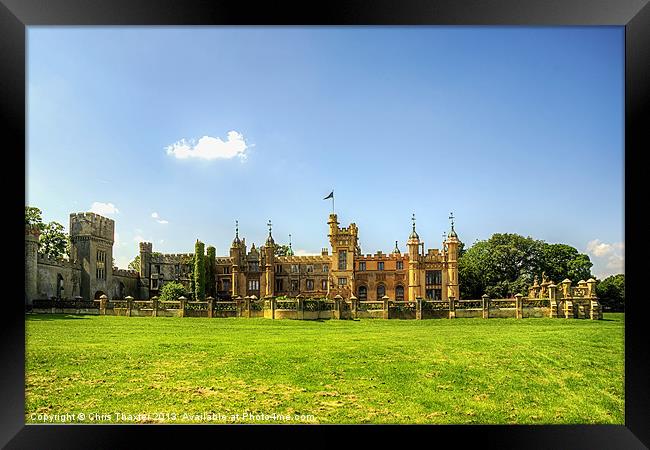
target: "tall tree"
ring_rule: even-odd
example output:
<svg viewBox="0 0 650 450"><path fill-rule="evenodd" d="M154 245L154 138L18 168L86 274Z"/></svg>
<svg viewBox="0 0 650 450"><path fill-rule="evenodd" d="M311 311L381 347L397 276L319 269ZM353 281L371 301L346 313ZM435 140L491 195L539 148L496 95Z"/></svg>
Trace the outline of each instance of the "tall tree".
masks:
<svg viewBox="0 0 650 450"><path fill-rule="evenodd" d="M195 246L194 263L194 294L195 300L205 300L205 248L204 244L197 239Z"/></svg>
<svg viewBox="0 0 650 450"><path fill-rule="evenodd" d="M206 291L207 295L212 297L216 297L216 275L215 277L216 269L216 249L212 246L208 246L206 250L207 251L206 268Z"/></svg>
<svg viewBox="0 0 650 450"><path fill-rule="evenodd" d="M44 226L42 219L42 212L38 207L25 206L25 226L36 226L40 230L42 230Z"/></svg>
<svg viewBox="0 0 650 450"><path fill-rule="evenodd" d="M133 270L139 272L140 272L140 254L136 255L134 259L129 263L128 268L129 270Z"/></svg>
<svg viewBox="0 0 650 450"><path fill-rule="evenodd" d="M39 239L39 254L53 259L57 259L61 258L68 253L68 237L64 232L64 226L56 222L49 222L43 226Z"/></svg>
<svg viewBox="0 0 650 450"><path fill-rule="evenodd" d="M290 246L281 244L275 244L274 256L278 257L281 256L286 256Z"/></svg>
<svg viewBox="0 0 650 450"><path fill-rule="evenodd" d="M548 278L557 283L568 277L576 282L580 279L587 280L590 276L591 261L588 256L580 253L573 247L563 244L550 244L529 237L507 234L495 234L486 241L478 241L459 258L459 278L461 298L478 298L485 293L493 298L508 297L518 293L525 294L533 282L534 276L545 272Z"/></svg>
<svg viewBox="0 0 650 450"><path fill-rule="evenodd" d="M607 308L614 311L623 311L625 302L625 274L618 274L607 277L603 280L598 282L596 286L596 292L602 305Z"/></svg>

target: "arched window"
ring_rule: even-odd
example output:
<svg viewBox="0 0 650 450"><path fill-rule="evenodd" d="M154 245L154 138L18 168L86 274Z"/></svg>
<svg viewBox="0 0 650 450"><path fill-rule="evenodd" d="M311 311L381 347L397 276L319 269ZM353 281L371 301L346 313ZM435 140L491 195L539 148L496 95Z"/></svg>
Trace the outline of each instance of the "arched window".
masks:
<svg viewBox="0 0 650 450"><path fill-rule="evenodd" d="M365 286L359 286L358 291L358 298L360 301L364 301L367 300L367 287Z"/></svg>
<svg viewBox="0 0 650 450"><path fill-rule="evenodd" d="M64 293L64 282L63 277L61 274L57 274L56 296L59 300L63 297Z"/></svg>
<svg viewBox="0 0 650 450"><path fill-rule="evenodd" d="M384 297L386 293L385 285L383 284L379 284L377 287L377 300L383 299L381 298Z"/></svg>
<svg viewBox="0 0 650 450"><path fill-rule="evenodd" d="M120 282L119 281L118 290L118 298L120 299L124 299L125 297L125 287L124 283Z"/></svg>
<svg viewBox="0 0 650 450"><path fill-rule="evenodd" d="M403 301L404 299L404 287L400 285L398 285L395 290L396 300L399 301Z"/></svg>

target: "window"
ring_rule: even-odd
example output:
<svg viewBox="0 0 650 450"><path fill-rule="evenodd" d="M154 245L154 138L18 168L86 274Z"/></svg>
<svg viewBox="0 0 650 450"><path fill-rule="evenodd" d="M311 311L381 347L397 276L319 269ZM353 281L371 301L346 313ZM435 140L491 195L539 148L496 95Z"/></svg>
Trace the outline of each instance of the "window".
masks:
<svg viewBox="0 0 650 450"><path fill-rule="evenodd" d="M383 261L379 261L377 266L377 270L382 271L384 270L384 263Z"/></svg>
<svg viewBox="0 0 650 450"><path fill-rule="evenodd" d="M157 265L155 266L156 270L156 273L159 274L161 273L160 266L161 265Z"/></svg>
<svg viewBox="0 0 650 450"><path fill-rule="evenodd" d="M366 262L364 261L360 262L359 263L359 271L366 271Z"/></svg>
<svg viewBox="0 0 650 450"><path fill-rule="evenodd" d="M249 265L249 271L254 272L260 271L259 270L259 263L256 261L252 261L254 262L249 262L248 267Z"/></svg>
<svg viewBox="0 0 650 450"><path fill-rule="evenodd" d="M106 275L105 269L106 253L105 251L99 250L98 249L96 256L96 278L99 279L105 279Z"/></svg>
<svg viewBox="0 0 650 450"><path fill-rule="evenodd" d="M327 290L328 281L325 279L323 279L322 282L322 290Z"/></svg>
<svg viewBox="0 0 650 450"><path fill-rule="evenodd" d="M397 261L396 265L396 269L399 270L403 270L403 261Z"/></svg>
<svg viewBox="0 0 650 450"><path fill-rule="evenodd" d="M248 290L251 291L259 291L259 280L248 280Z"/></svg>
<svg viewBox="0 0 650 450"><path fill-rule="evenodd" d="M328 264L323 264L322 268L322 272L328 272L329 269Z"/></svg>
<svg viewBox="0 0 650 450"><path fill-rule="evenodd" d="M377 287L377 299L379 300L386 295L385 287L383 284L379 284Z"/></svg>
<svg viewBox="0 0 650 450"><path fill-rule="evenodd" d="M430 300L441 300L442 298L442 290L440 289L426 289L426 298Z"/></svg>
<svg viewBox="0 0 650 450"><path fill-rule="evenodd" d="M341 278L338 278L338 283L339 287L348 285L347 284L347 278L343 277L339 277Z"/></svg>
<svg viewBox="0 0 650 450"><path fill-rule="evenodd" d="M224 279L222 283L222 287L224 291L229 292L231 289L231 280L227 279Z"/></svg>
<svg viewBox="0 0 650 450"><path fill-rule="evenodd" d="M306 268L306 272L309 273L313 273L314 269L314 266L312 265L307 265Z"/></svg>
<svg viewBox="0 0 650 450"><path fill-rule="evenodd" d="M291 280L291 291L294 292L299 290L299 281L297 280Z"/></svg>
<svg viewBox="0 0 650 450"><path fill-rule="evenodd" d="M225 266L223 272L225 274L230 274L230 269L232 269L228 266Z"/></svg>
<svg viewBox="0 0 650 450"><path fill-rule="evenodd" d="M299 265L293 264L291 266L291 272L294 273L298 273L299 271Z"/></svg>
<svg viewBox="0 0 650 450"><path fill-rule="evenodd" d="M283 269L283 268L282 264L276 264L276 273L282 273Z"/></svg>
<svg viewBox="0 0 650 450"><path fill-rule="evenodd" d="M158 279L152 279L151 282L151 289L156 290L157 290L159 286L159 282Z"/></svg>
<svg viewBox="0 0 650 450"><path fill-rule="evenodd" d="M358 298L360 301L364 301L367 300L367 287L365 286L359 286L358 291Z"/></svg>
<svg viewBox="0 0 650 450"><path fill-rule="evenodd" d="M284 290L283 281L285 280L281 279L276 279L275 282L275 290L279 292L281 292Z"/></svg>
<svg viewBox="0 0 650 450"><path fill-rule="evenodd" d="M440 270L436 270L432 271L426 271L426 276L425 274L426 281L426 285L438 285L442 284L442 275Z"/></svg>
<svg viewBox="0 0 650 450"><path fill-rule="evenodd" d="M307 281L306 279L306 290L310 291L314 290L314 280L312 280L308 279Z"/></svg>
<svg viewBox="0 0 650 450"><path fill-rule="evenodd" d="M347 251L343 250L339 250L338 263L338 269L341 270L345 270L347 266Z"/></svg>
<svg viewBox="0 0 650 450"><path fill-rule="evenodd" d="M398 285L395 290L396 300L399 301L403 301L404 299L404 287L400 285Z"/></svg>
<svg viewBox="0 0 650 450"><path fill-rule="evenodd" d="M178 274L180 271L180 265L178 264L176 264L174 268L175 274Z"/></svg>

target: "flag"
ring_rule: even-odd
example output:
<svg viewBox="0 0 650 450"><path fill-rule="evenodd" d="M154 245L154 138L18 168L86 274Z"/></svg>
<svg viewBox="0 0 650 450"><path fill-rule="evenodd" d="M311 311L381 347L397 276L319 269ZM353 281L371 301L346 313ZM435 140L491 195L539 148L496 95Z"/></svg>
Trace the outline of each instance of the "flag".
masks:
<svg viewBox="0 0 650 450"><path fill-rule="evenodd" d="M324 200L326 199L333 198L334 196L334 192L332 191L328 196L324 198Z"/></svg>

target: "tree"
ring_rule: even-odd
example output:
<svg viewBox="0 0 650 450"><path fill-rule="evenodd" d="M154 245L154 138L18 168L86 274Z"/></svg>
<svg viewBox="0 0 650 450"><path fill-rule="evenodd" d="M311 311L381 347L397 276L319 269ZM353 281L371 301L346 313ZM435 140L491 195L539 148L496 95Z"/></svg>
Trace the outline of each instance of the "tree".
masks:
<svg viewBox="0 0 650 450"><path fill-rule="evenodd" d="M592 264L587 255L581 254L573 247L563 244L548 244L543 241L514 234L497 234L484 241L477 241L459 257L459 280L461 298L480 298L484 293L493 298L510 297L518 293L525 295L532 284L535 276L545 272L549 280L559 283L567 277L575 281L590 278L590 269Z"/></svg>
<svg viewBox="0 0 650 450"><path fill-rule="evenodd" d="M207 295L212 297L216 297L216 279L215 275L216 269L216 249L212 246L208 246L206 250L207 250L206 266L206 291Z"/></svg>
<svg viewBox="0 0 650 450"><path fill-rule="evenodd" d="M27 227L36 226L41 232L44 226L42 219L42 212L39 208L35 207L25 206L25 226Z"/></svg>
<svg viewBox="0 0 650 450"><path fill-rule="evenodd" d="M128 268L130 270L140 272L140 254L136 255L134 259L129 263Z"/></svg>
<svg viewBox="0 0 650 450"><path fill-rule="evenodd" d="M56 222L49 222L43 226L39 239L39 254L52 259L58 259L69 253L68 246L68 237L64 232L64 226Z"/></svg>
<svg viewBox="0 0 650 450"><path fill-rule="evenodd" d="M274 256L278 257L283 256L287 256L287 254L289 250L289 246L287 245L279 244L275 244Z"/></svg>
<svg viewBox="0 0 650 450"><path fill-rule="evenodd" d="M160 300L167 301L171 301L178 300L179 297L188 295L185 288L181 283L173 281L167 281L162 287L160 294Z"/></svg>
<svg viewBox="0 0 650 450"><path fill-rule="evenodd" d="M195 246L194 265L194 298L201 301L205 299L205 249L204 244L197 239Z"/></svg>
<svg viewBox="0 0 650 450"><path fill-rule="evenodd" d="M603 280L598 282L596 286L596 292L599 299L604 308L607 308L614 311L624 311L625 295L625 274L618 274L607 277Z"/></svg>

